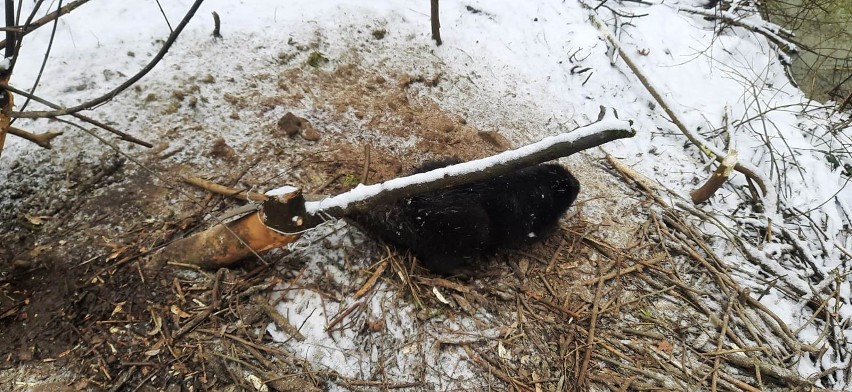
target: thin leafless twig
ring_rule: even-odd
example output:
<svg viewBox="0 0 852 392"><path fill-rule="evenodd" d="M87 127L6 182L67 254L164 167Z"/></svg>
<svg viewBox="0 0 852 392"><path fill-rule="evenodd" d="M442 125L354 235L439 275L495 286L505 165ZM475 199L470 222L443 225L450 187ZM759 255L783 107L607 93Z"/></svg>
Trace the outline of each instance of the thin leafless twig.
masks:
<svg viewBox="0 0 852 392"><path fill-rule="evenodd" d="M663 109L675 125L687 138L693 144L704 154L720 163L726 155L718 148L707 141L700 135L690 130L680 119L666 99L661 95L633 60L633 56L625 51L603 22L594 13L593 12L590 17L593 24L605 37L608 42L615 47L622 59L650 94ZM735 170L743 174L757 183L763 193L764 203L768 212L775 213L777 208L778 199L774 188L767 177L755 166L747 162L740 161L736 163ZM588 4L582 2L586 8L592 9Z"/></svg>
<svg viewBox="0 0 852 392"><path fill-rule="evenodd" d="M53 24L47 48L45 50L44 56L36 78L30 90L30 94L34 94L38 86L42 76L52 49L59 19L60 18L56 18ZM21 106L20 111L24 111L32 98L26 97L26 99ZM62 0L59 0L57 8L62 9ZM17 119L12 117L11 121L12 125ZM34 9L33 14L36 13Z"/></svg>
<svg viewBox="0 0 852 392"><path fill-rule="evenodd" d="M52 111L11 112L11 116L21 118L45 118L73 114L83 110L87 110L109 101L126 89L133 85L153 69L166 54L193 16L203 2L203 0L196 0L185 15L183 19L169 36L156 56L140 71L120 85L109 92L101 96L70 108L64 108Z"/></svg>
<svg viewBox="0 0 852 392"><path fill-rule="evenodd" d="M137 138L108 125L78 113L71 113L70 115L80 120L103 129L118 136L123 140L150 148L153 147L153 144ZM10 86L2 86L7 90L14 93L31 99L46 106L53 108L60 109L61 106L41 98L37 96L15 88Z"/></svg>
<svg viewBox="0 0 852 392"><path fill-rule="evenodd" d="M19 40L36 29L52 21L57 18L69 13L75 9L89 2L91 0L77 0L65 6L57 11L55 11L35 21L30 24L26 24L25 27L17 37ZM9 43L9 37L7 34L7 40L0 41L0 45L5 45L8 49ZM40 5L40 1L37 5ZM34 13L30 14L34 16ZM14 41L14 39L10 40ZM14 45L13 41L12 45Z"/></svg>

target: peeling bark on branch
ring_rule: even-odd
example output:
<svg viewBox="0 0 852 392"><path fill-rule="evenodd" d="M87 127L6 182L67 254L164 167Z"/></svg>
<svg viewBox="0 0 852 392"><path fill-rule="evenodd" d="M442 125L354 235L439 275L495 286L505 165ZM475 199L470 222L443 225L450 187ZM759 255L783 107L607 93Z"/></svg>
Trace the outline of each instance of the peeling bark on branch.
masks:
<svg viewBox="0 0 852 392"><path fill-rule="evenodd" d="M154 266L174 262L197 265L203 268L214 268L227 267L242 259L258 252L284 246L297 240L300 236L299 232L304 229L305 220L299 218L304 216L304 200L300 191L286 195L281 199L272 199L264 203L262 209L247 215L235 221L216 225L204 231L171 243L152 257L151 262Z"/></svg>

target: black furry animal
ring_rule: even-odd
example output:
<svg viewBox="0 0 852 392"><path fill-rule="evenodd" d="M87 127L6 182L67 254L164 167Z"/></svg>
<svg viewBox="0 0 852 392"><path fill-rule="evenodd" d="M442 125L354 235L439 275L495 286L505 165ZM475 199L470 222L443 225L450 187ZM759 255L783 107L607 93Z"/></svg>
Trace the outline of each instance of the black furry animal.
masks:
<svg viewBox="0 0 852 392"><path fill-rule="evenodd" d="M498 247L510 247L534 242L540 239L552 228L575 200L580 190L580 184L573 175L559 164L543 164L518 170L509 174L479 182L421 194L384 205L367 212L354 213L349 216L355 223L388 243L410 249L425 266L436 273L451 274L465 270L481 257L493 253ZM413 172L420 173L462 162L456 159L426 162Z"/></svg>

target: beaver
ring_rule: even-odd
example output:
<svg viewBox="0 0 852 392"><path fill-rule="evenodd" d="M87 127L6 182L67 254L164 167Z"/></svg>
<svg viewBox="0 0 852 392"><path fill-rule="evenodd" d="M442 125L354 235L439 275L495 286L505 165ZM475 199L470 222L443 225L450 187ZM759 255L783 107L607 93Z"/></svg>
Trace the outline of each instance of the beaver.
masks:
<svg viewBox="0 0 852 392"><path fill-rule="evenodd" d="M348 218L368 233L394 246L409 249L425 267L438 274L450 275L468 271L481 259L494 253L497 249L514 247L535 242L543 238L556 224L576 199L580 190L580 183L567 169L557 164L539 164L514 171L504 175L485 180L424 193L394 201L371 209L350 214ZM425 172L463 162L457 158L428 161L414 169L413 174Z"/></svg>

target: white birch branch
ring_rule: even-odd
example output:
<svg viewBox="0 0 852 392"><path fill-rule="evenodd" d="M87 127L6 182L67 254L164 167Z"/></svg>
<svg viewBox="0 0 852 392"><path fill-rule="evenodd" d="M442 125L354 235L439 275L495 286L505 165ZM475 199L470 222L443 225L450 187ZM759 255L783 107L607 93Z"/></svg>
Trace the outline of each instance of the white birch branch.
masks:
<svg viewBox="0 0 852 392"><path fill-rule="evenodd" d="M576 129L571 132L552 136L535 143L489 157L395 179L369 186L361 185L350 191L319 201L305 203L307 213L314 216L327 214L340 217L357 209L365 209L371 206L451 186L466 184L491 178L508 173L521 168L563 157L618 139L635 136L635 132L632 128L632 122L613 119L607 119Z"/></svg>

